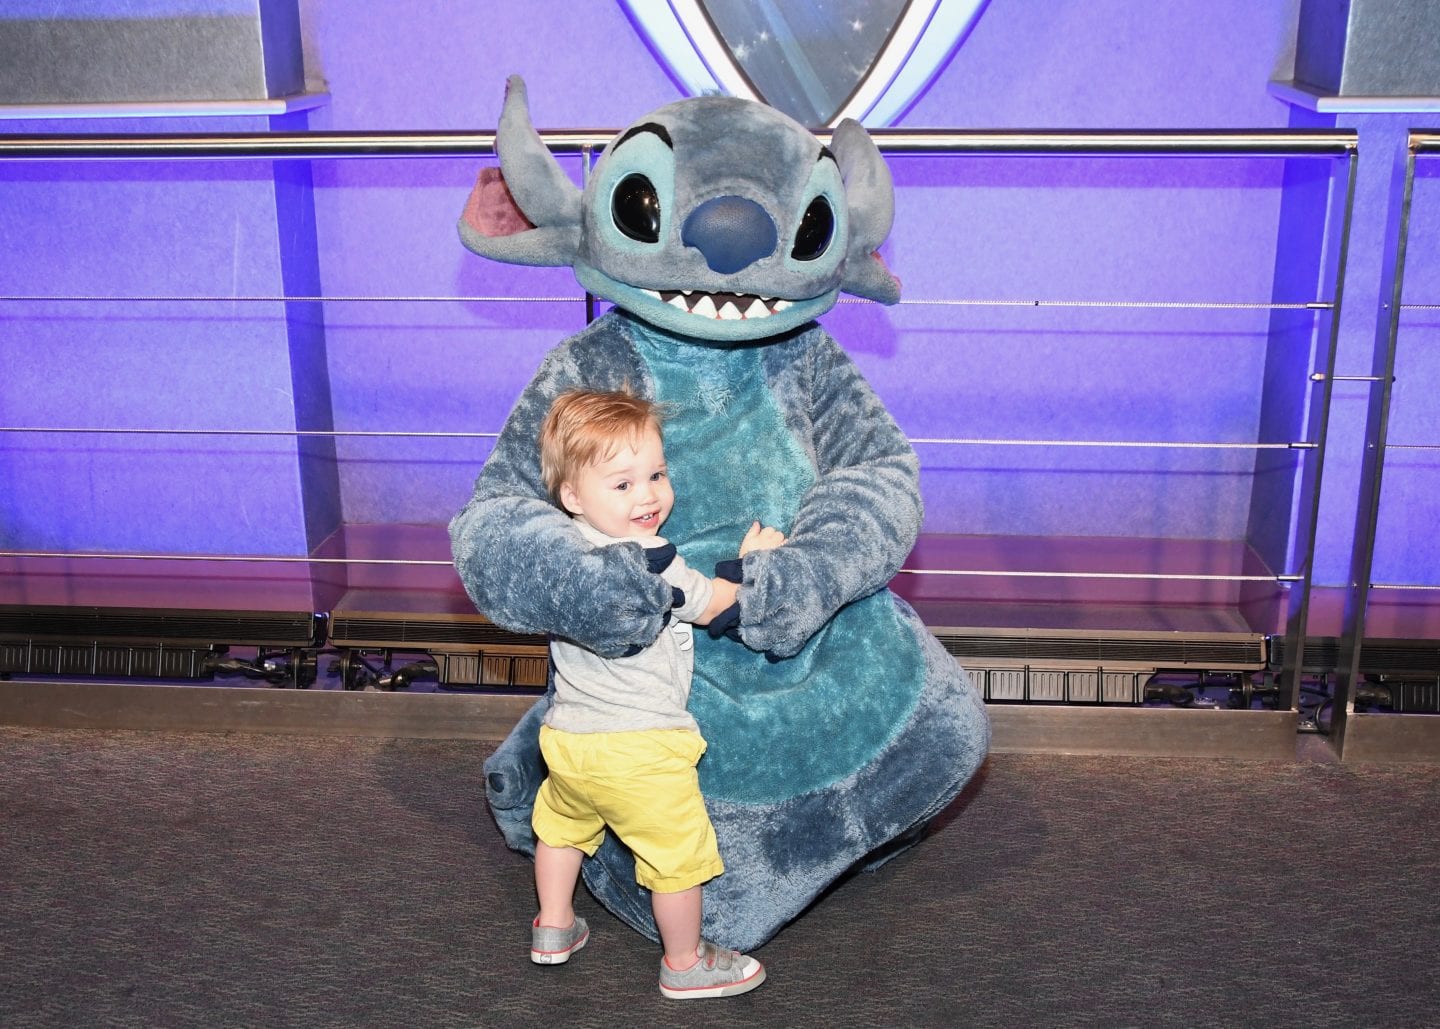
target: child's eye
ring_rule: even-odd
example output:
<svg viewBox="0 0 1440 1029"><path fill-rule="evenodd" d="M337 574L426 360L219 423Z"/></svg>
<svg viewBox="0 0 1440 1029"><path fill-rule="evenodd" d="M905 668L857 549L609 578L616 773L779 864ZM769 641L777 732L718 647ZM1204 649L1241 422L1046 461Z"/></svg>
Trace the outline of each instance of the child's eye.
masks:
<svg viewBox="0 0 1440 1029"><path fill-rule="evenodd" d="M661 471L656 471L650 476L650 481L654 482L659 481L665 477L665 472Z"/></svg>
<svg viewBox="0 0 1440 1029"><path fill-rule="evenodd" d="M618 491L623 492L629 489L630 483L625 481L623 481L616 484L614 488Z"/></svg>

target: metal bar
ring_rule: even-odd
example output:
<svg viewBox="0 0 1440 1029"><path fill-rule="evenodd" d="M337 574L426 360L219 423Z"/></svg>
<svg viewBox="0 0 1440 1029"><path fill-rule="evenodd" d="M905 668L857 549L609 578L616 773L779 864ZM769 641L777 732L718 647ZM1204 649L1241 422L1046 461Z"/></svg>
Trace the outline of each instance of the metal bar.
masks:
<svg viewBox="0 0 1440 1029"><path fill-rule="evenodd" d="M172 295L0 295L0 302L85 302L158 303L247 303L350 302L456 303L467 302L542 303L579 303L582 298L577 296L526 297L508 296L358 296Z"/></svg>
<svg viewBox="0 0 1440 1029"><path fill-rule="evenodd" d="M1368 405L1355 524L1351 553L1350 576L1346 591L1331 718L1331 735L1336 752L1343 756L1347 718L1353 711L1354 690L1361 679L1360 662L1378 522L1397 340L1414 181L1417 148L1412 135L1403 164L1391 173L1401 179L1396 210L1396 190L1391 191L1379 280L1381 297L1389 296L1377 314L1375 344L1372 350L1372 373L1382 378L1378 395L1372 394Z"/></svg>
<svg viewBox="0 0 1440 1029"><path fill-rule="evenodd" d="M1348 130L1327 130L1274 132L1238 130L1180 132L1169 130L1023 132L1000 130L953 132L877 128L869 131L877 146L885 153L966 153L1011 156L1050 153L1065 153L1078 155L1173 156L1211 155L1340 156L1356 149L1358 135Z"/></svg>
<svg viewBox="0 0 1440 1029"><path fill-rule="evenodd" d="M1050 440L1002 439L978 438L912 438L908 441L915 445L938 444L950 445L1080 447L1116 448L1200 449L1283 450L1306 450L1315 449L1317 444L1305 441L1270 443L1228 442L1140 441Z"/></svg>
<svg viewBox="0 0 1440 1029"><path fill-rule="evenodd" d="M1440 590L1440 584L1414 584L1373 582L1369 584L1371 589L1382 589L1408 591L1417 590Z"/></svg>
<svg viewBox="0 0 1440 1029"><path fill-rule="evenodd" d="M343 565L357 564L373 565L453 566L452 560L359 558L330 558L307 556L254 555L165 554L133 552L0 551L0 558L86 560L126 560L149 561L306 564Z"/></svg>
<svg viewBox="0 0 1440 1029"><path fill-rule="evenodd" d="M498 438L499 432L390 431L380 430L281 430L213 429L128 428L54 427L26 427L0 426L0 433L70 434L97 435L231 436L248 437L305 437L344 438L355 437L412 438Z"/></svg>
<svg viewBox="0 0 1440 1029"><path fill-rule="evenodd" d="M126 552L0 551L0 558L86 560L117 560L346 565L385 565L451 567L454 561L437 559L333 558L307 556L259 555L205 555ZM1033 571L937 569L902 569L898 574L989 577L1092 579L1289 583L1301 581L1301 577L1294 575L1259 576L1165 573Z"/></svg>
<svg viewBox="0 0 1440 1029"><path fill-rule="evenodd" d="M348 438L353 437L403 438L498 438L499 432L352 430L284 430L85 427L21 426L0 426L0 433L95 435L133 435ZM1226 442L1030 440L1021 439L913 438L908 441L915 445L977 445L1177 449L1300 450L1314 449L1316 445L1305 441L1272 443Z"/></svg>
<svg viewBox="0 0 1440 1029"><path fill-rule="evenodd" d="M1345 165L1345 190L1332 290L1335 311L1331 316L1320 397L1312 400L1307 417L1307 434L1317 442L1314 460L1303 463L1295 533L1297 541L1295 564L1303 576L1300 588L1290 591L1286 601L1285 652L1278 687L1277 704L1293 711L1298 711L1304 667L1304 645L1308 629L1314 557L1318 530L1325 453L1341 325L1341 313L1357 182L1358 154L1351 150Z"/></svg>
<svg viewBox="0 0 1440 1029"><path fill-rule="evenodd" d="M895 306L1009 307L1163 309L1206 310L1330 310L1334 305L1324 301L1291 302L1163 301L1040 299L1023 299L901 299ZM873 304L877 301L851 297L840 297L838 304Z"/></svg>
<svg viewBox="0 0 1440 1029"><path fill-rule="evenodd" d="M581 152L582 174L582 182L588 186L593 171L594 151L592 147L583 147ZM596 307L596 297L587 289L584 294L585 312L585 324L589 325L595 321L597 316Z"/></svg>
<svg viewBox="0 0 1440 1029"><path fill-rule="evenodd" d="M980 577L1134 580L1288 583L1302 582L1304 577L1300 575L1234 575L1191 573L1093 572L1030 571L982 569L978 570L934 569L911 569L901 568L898 574Z"/></svg>
<svg viewBox="0 0 1440 1029"><path fill-rule="evenodd" d="M492 155L495 132L460 133L428 131L399 133L391 132L225 133L132 135L90 134L33 134L0 136L0 160L114 160L382 158ZM1271 132L1257 131L1054 131L1042 132L875 129L869 133L883 153L955 153L1000 156L1059 154L1094 156L1247 156L1336 157L1356 151L1358 133L1340 130ZM605 147L618 130L550 130L539 135L554 153L582 155L589 149ZM831 133L819 132L816 138L828 142Z"/></svg>
<svg viewBox="0 0 1440 1029"><path fill-rule="evenodd" d="M578 297L438 296L371 295L367 296L199 295L30 295L0 295L0 302L243 303L469 303L473 302L528 303L578 303L585 300L593 305L594 296ZM1322 301L1302 302L1249 302L1089 300L901 299L896 306L983 307L1025 307L1208 310L1330 310L1333 305ZM878 302L861 298L841 297L839 304L874 304Z"/></svg>

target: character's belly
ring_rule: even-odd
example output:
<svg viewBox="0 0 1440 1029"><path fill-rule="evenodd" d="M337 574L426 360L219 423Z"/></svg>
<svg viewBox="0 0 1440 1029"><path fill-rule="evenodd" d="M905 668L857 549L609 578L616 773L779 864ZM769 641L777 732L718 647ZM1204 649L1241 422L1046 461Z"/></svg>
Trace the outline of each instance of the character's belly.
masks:
<svg viewBox="0 0 1440 1029"><path fill-rule="evenodd" d="M903 624L887 590L846 606L792 658L775 663L735 642L697 634L696 673L689 705L710 745L699 770L706 796L743 803L776 801L828 786L865 766L905 723L919 696L924 663L914 636ZM637 345L656 382L657 398L668 407L664 430L667 463L676 493L675 508L662 530L692 566L709 572L717 561L734 557L746 529L756 520L787 532L816 474L807 454L785 425L781 411L765 383L758 349L714 351L693 346L651 346Z"/></svg>

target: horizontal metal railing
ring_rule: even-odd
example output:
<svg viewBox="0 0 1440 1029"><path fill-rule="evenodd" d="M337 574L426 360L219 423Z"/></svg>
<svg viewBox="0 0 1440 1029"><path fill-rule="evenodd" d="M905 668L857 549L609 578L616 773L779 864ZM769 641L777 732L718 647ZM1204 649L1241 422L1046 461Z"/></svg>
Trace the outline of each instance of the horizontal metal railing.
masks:
<svg viewBox="0 0 1440 1029"><path fill-rule="evenodd" d="M328 557L308 555L185 554L150 552L83 552L34 550L0 552L0 558L63 560L136 561L223 563L410 566L419 567L453 567L453 561L442 559L402 558ZM1240 574L1133 572L987 569L922 569L900 568L898 574L929 576L1109 580L1293 583L1302 582L1302 576L1291 574L1246 575Z"/></svg>
<svg viewBox="0 0 1440 1029"><path fill-rule="evenodd" d="M327 430L165 428L161 427L69 427L47 426L0 426L0 433L17 434L166 436L199 437L374 438L496 439L500 434L495 431ZM997 438L963 438L913 437L906 440L913 445L1079 447L1088 448L1205 450L1312 450L1317 444L1305 441L1281 442L1237 442L1100 440Z"/></svg>
<svg viewBox="0 0 1440 1029"><path fill-rule="evenodd" d="M582 303L587 299L582 296L389 295L274 295L38 294L0 295L0 302L111 303L209 303L220 304L253 303ZM941 298L937 299L901 299L895 306L1137 309L1186 310L1333 310L1334 304L1323 301L1283 302L1268 301L1108 300L973 298ZM843 296L838 304L872 304L876 301Z"/></svg>
<svg viewBox="0 0 1440 1029"><path fill-rule="evenodd" d="M39 134L0 136L0 160L21 159L62 160L183 160L456 157L494 154L495 132L363 132L151 134ZM1279 131L1222 130L1216 131L1049 131L872 129L868 132L882 152L893 154L957 153L1000 156L1058 155L1171 157L1227 156L1336 157L1356 150L1358 134L1347 130ZM541 131L540 137L553 153L583 155L605 147L618 130ZM830 134L822 131L816 137L828 141Z"/></svg>

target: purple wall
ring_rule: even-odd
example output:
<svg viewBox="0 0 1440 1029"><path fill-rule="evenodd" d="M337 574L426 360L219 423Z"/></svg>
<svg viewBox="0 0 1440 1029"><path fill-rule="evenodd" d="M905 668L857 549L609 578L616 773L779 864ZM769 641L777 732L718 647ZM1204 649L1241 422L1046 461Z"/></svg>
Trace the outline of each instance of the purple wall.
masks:
<svg viewBox="0 0 1440 1029"><path fill-rule="evenodd" d="M3 167L7 230L0 237L0 290L7 295L277 295L280 291L273 183L266 165L8 165ZM288 429L295 428L283 305L142 304L7 304L0 344L6 425ZM292 440L179 439L116 436L6 438L2 527L7 545L51 549L168 550L200 537L218 553L291 553L304 544L303 531L290 516L298 497Z"/></svg>
<svg viewBox="0 0 1440 1029"><path fill-rule="evenodd" d="M330 302L299 331L277 304L0 307L0 404L6 424L118 424L289 427L332 423L338 430L495 431L546 349L584 323L578 288L567 271L506 268L466 254L454 226L479 160L313 161L313 243L293 244L311 214L287 178L257 164L0 165L0 294L65 293L268 295L309 277L327 296L569 298L563 302ZM1329 296L1314 238L1298 242L1292 228L1318 225L1325 187L1296 188L1281 160L953 158L894 157L898 217L884 256L912 299L1194 300L1252 302ZM1303 421L1309 327L1274 323L1268 312L843 305L825 319L913 437L1224 441L1287 438ZM339 440L337 461L287 440L184 442L0 438L0 540L6 548L306 554L333 524L443 524L465 500L489 445L483 440ZM1111 0L992 0L966 42L900 124L936 128L1286 128L1297 115L1265 87L1286 74L1296 17L1291 0L1181 0L1161 6ZM551 0L509 5L301 0L308 78L332 100L307 116L311 130L492 129L508 73L525 76L538 128L616 127L681 94L615 3ZM1256 470L1251 452L921 446L929 533L1248 541L1276 571L1290 571L1295 463ZM1366 394L1338 389L1317 552L1319 582L1345 582ZM1395 457L1387 475L1377 579L1440 578L1432 532L1406 513L1423 509L1432 457L1417 451ZM1437 330L1432 311L1407 315L1394 438L1440 442L1425 398L1437 374L1409 340ZM1432 175L1417 193L1414 243L1407 297L1440 297L1433 243L1440 202ZM259 130L260 118L146 122L0 123L0 132ZM1343 372L1368 367L1376 301L1362 285L1348 289ZM1377 224L1350 254L1362 284L1384 221L1379 200L1362 198ZM294 387L312 378L323 339L329 396L301 396ZM1407 118L1375 116L1392 135Z"/></svg>

